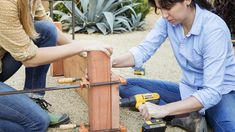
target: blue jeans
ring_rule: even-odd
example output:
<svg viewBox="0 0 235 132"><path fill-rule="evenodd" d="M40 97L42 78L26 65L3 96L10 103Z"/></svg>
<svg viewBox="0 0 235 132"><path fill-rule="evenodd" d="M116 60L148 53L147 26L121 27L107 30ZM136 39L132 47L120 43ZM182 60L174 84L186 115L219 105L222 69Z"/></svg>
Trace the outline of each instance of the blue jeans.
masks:
<svg viewBox="0 0 235 132"><path fill-rule="evenodd" d="M22 94L20 95L12 95L0 96L0 132L37 132L45 132L49 124L49 118L47 113L31 100L28 96ZM57 39L57 31L55 26L51 23L44 21L35 21L35 27L36 31L40 34L40 38L39 38L33 42L39 47L46 47L55 46ZM30 68L26 68L26 76L24 89L45 88L46 80L46 76L49 68L49 64ZM22 63L16 60L8 53L6 53L2 60L3 65L2 68L2 72L0 75L0 91L10 91L15 89L3 83L3 82L9 78L21 67ZM42 96L46 93L42 92L37 94Z"/></svg>
<svg viewBox="0 0 235 132"><path fill-rule="evenodd" d="M27 96L22 94L23 95L12 95L0 96L0 132L44 132L46 131L50 121L47 112L43 110L40 106L35 103ZM0 92L3 91L7 91L16 90L1 82L0 83Z"/></svg>
<svg viewBox="0 0 235 132"><path fill-rule="evenodd" d="M176 83L165 81L155 80L151 80L136 78L130 78L132 79L127 79L127 85L122 85L119 87L120 93L120 97L125 98L138 94L147 93L151 93L155 92L160 94L161 99L160 100L160 105L161 105L181 100L179 88L179 85ZM208 122L211 126L215 132L234 132L235 130L235 91L234 91L222 96L222 100L216 105L206 110L206 118Z"/></svg>

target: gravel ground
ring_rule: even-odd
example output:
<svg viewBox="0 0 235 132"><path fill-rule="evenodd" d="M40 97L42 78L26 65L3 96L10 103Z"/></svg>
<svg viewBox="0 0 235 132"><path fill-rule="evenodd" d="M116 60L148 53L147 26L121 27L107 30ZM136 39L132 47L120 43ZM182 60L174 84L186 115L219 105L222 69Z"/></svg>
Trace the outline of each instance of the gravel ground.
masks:
<svg viewBox="0 0 235 132"><path fill-rule="evenodd" d="M173 56L168 39L161 47L155 55L145 64L146 75L141 78L157 79L166 80L177 82L180 77L180 73L179 68ZM49 101L53 106L49 109L55 112L68 113L71 119L72 123L88 122L87 116L87 106L78 95L75 91L71 90L64 90L62 91L57 91L47 92L45 99ZM89 40L93 39L102 41L113 46L114 48L114 57L126 52L130 48L136 45L142 41L153 26L158 17L154 13L150 13L146 19L146 24L145 31L138 31L130 33L119 34L111 35L106 35L106 36L98 34L94 34L90 35L80 34L76 35L76 39L80 39ZM135 132L139 131L144 121L139 113L131 111L121 108L120 118L127 128L129 132ZM8 84L18 89L22 89L25 77L24 72L23 66L14 76L7 81ZM133 69L129 68L123 68L121 69L113 69L114 72L127 78L130 77L138 77L133 74ZM55 86L57 85L56 81L59 77L52 77L48 74L47 86ZM176 128L168 127L166 132L183 132L183 130ZM50 128L47 132L53 132L62 131L55 128Z"/></svg>

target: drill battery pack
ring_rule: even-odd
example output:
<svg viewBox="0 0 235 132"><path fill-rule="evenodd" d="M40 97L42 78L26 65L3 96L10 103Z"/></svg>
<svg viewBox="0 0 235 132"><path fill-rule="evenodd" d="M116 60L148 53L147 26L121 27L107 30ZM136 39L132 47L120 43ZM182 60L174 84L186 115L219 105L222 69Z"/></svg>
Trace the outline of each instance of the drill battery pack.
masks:
<svg viewBox="0 0 235 132"><path fill-rule="evenodd" d="M149 121L147 121L143 124L141 132L165 132L166 128L166 122L161 119L152 119Z"/></svg>

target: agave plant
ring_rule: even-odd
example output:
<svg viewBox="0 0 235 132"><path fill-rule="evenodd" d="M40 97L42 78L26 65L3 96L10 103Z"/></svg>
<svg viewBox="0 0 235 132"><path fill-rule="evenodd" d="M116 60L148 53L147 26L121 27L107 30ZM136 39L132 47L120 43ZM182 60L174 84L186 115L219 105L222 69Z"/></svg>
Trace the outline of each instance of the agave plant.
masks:
<svg viewBox="0 0 235 132"><path fill-rule="evenodd" d="M136 15L131 14L131 20L130 24L131 24L133 30L143 30L143 25L145 24L144 21L141 21L142 17L142 15L143 14L139 13Z"/></svg>
<svg viewBox="0 0 235 132"><path fill-rule="evenodd" d="M134 7L140 5L139 3L132 3L131 0L80 0L79 6L77 6L76 5L74 15L75 13L75 32L91 33L98 32L102 32L103 34L114 33L118 33L125 32L142 29L144 24L144 23L141 19L141 13L137 14L133 8ZM62 4L71 12L67 14L57 10L54 10L54 14L62 16L61 17L59 21L61 21L63 25L63 29L68 30L71 32L71 25L72 19L71 15L72 9L72 5L71 1L61 1L54 3L55 8L58 4ZM128 13L126 12L131 12L131 16L126 14Z"/></svg>

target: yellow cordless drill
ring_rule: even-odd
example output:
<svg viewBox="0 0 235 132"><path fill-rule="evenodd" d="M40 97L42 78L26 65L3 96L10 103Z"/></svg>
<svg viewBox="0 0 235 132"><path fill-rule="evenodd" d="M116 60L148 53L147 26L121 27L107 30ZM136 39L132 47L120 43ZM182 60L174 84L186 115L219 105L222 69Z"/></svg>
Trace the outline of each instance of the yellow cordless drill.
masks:
<svg viewBox="0 0 235 132"><path fill-rule="evenodd" d="M159 102L160 96L158 93L146 93L144 94L138 94L134 96L132 96L128 98L122 98L120 101L120 106L123 107L129 107L138 109L138 108L140 105L145 103L146 102L150 102L156 104L160 103Z"/></svg>
<svg viewBox="0 0 235 132"><path fill-rule="evenodd" d="M127 98L122 98L120 101L120 106L123 107L128 107L138 109L138 107L146 102L150 102L155 104L159 104L160 95L157 93L146 93L144 94L138 94L134 96ZM141 132L165 132L166 126L166 122L161 119L154 119L154 118L149 121L147 121L144 123L142 127Z"/></svg>

